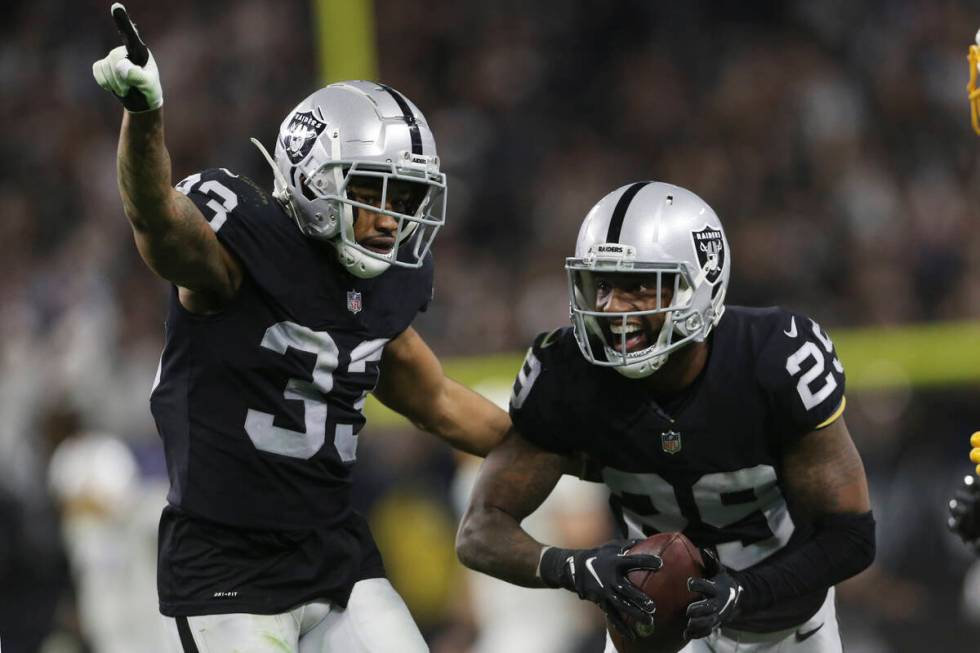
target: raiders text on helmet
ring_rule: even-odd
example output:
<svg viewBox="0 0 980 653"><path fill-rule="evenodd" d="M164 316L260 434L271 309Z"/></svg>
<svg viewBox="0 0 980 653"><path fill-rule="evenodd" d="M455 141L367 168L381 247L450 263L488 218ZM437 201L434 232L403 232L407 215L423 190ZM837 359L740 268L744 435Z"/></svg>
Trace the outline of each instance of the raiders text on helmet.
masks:
<svg viewBox="0 0 980 653"><path fill-rule="evenodd" d="M274 169L275 195L285 206L305 235L331 242L337 250L340 262L354 275L364 278L375 277L391 265L420 267L445 217L446 177L440 171L434 138L423 115L410 101L389 86L367 81L336 82L313 93L290 112L280 127L273 160L259 142L253 139ZM354 236L355 207L389 215L399 223L395 246L383 254L358 244ZM379 186L380 206L365 203L349 192L350 185L369 181ZM392 204L393 186L410 184L421 190L410 204Z"/></svg>
<svg viewBox="0 0 980 653"><path fill-rule="evenodd" d="M618 189L607 195L590 210L580 228L574 257L566 259L571 315L578 344L585 358L595 365L610 366L631 379L645 377L661 367L671 352L692 341L703 341L722 315L731 266L730 251L721 222L711 207L695 194L683 188L660 182L638 182ZM662 284L673 289L671 303L651 310L614 312L596 310L596 273L637 273L656 280L658 295ZM627 351L627 319L664 312L664 324L654 342L639 351ZM599 322L600 318L619 325L618 343L610 342Z"/></svg>

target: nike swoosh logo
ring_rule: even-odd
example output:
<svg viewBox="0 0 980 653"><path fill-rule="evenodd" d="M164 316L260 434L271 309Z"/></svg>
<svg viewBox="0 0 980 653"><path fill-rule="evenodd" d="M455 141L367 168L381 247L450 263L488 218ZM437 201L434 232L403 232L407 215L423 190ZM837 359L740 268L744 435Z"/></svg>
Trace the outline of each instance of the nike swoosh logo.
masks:
<svg viewBox="0 0 980 653"><path fill-rule="evenodd" d="M813 629L809 631L805 632L797 630L795 634L795 638L797 642L802 642L811 637L815 634L823 627L824 623L821 623L820 625Z"/></svg>
<svg viewBox="0 0 980 653"><path fill-rule="evenodd" d="M737 592L735 588L729 588L729 595L725 603L722 608L722 612L723 611L728 608L731 604L737 600L741 592L741 587Z"/></svg>
<svg viewBox="0 0 980 653"><path fill-rule="evenodd" d="M599 585L601 587L605 587L594 568L594 562L597 558L594 556L587 559L585 563L586 567L591 574Z"/></svg>
<svg viewBox="0 0 980 653"><path fill-rule="evenodd" d="M784 334L791 338L794 338L798 336L797 329L795 322L795 316L791 318L791 328L787 331L784 330Z"/></svg>

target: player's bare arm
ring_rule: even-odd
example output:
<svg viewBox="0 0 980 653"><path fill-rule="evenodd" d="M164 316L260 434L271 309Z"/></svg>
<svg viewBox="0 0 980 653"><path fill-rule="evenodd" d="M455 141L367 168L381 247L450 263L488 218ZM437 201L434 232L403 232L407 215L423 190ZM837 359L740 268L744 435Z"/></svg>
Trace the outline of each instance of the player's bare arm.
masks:
<svg viewBox="0 0 980 653"><path fill-rule="evenodd" d="M410 327L385 346L381 367L382 372L375 394L382 403L411 420L418 428L434 434L458 449L484 457L504 437L510 425L510 420L506 413L487 399L446 376L436 356L415 330Z"/></svg>
<svg viewBox="0 0 980 653"><path fill-rule="evenodd" d="M511 431L503 442L489 454L483 465L458 531L456 545L458 557L468 567L525 587L545 587L537 571L544 545L533 538L521 527L522 520L535 511L552 491L561 476L565 461L563 456L543 450L530 443L515 431Z"/></svg>
<svg viewBox="0 0 980 653"><path fill-rule="evenodd" d="M192 312L208 312L218 308L235 294L242 280L241 264L220 244L201 212L188 198L173 188L170 157L165 144L161 88L156 64L123 7L117 3L112 7L112 15L126 45L115 49L107 57L93 64L93 72L99 84L116 95L125 106L117 155L118 182L125 212L131 224L138 249L146 264L160 276L181 288L181 302Z"/></svg>
<svg viewBox="0 0 980 653"><path fill-rule="evenodd" d="M241 266L220 242L201 212L190 199L173 188L170 158L164 142L163 113L161 109L142 113L124 112L117 157L118 183L125 213L130 221L138 249L145 262L155 273L181 288L181 301L191 312L206 312L216 309L235 294L242 280Z"/></svg>
<svg viewBox="0 0 980 653"><path fill-rule="evenodd" d="M644 623L652 623L655 603L625 578L634 569L659 569L663 563L657 555L627 555L628 544L614 541L592 549L565 549L546 546L532 538L521 526L522 520L535 511L553 490L567 464L564 456L540 449L512 430L504 441L489 454L482 468L457 535L456 549L459 559L470 568L521 586L563 588L599 605L617 630L630 639L634 635L623 616Z"/></svg>
<svg viewBox="0 0 980 653"><path fill-rule="evenodd" d="M871 510L867 482L862 461L842 416L828 426L804 436L794 447L787 451L783 463L783 476L785 480L786 490L799 517L812 521L828 515L843 513L856 514L865 513Z"/></svg>

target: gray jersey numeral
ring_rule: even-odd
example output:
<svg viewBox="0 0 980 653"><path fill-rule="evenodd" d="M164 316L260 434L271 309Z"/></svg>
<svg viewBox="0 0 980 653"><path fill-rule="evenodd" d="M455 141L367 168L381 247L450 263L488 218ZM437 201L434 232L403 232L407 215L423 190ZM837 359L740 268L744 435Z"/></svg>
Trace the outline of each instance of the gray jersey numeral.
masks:
<svg viewBox="0 0 980 653"><path fill-rule="evenodd" d="M315 331L295 323L286 321L275 324L265 332L261 346L283 355L291 348L317 355L311 381L293 378L287 382L283 395L285 399L300 400L304 403L304 431L298 431L274 425L274 414L252 409L247 410L245 425L246 432L256 448L262 451L295 458L308 459L320 451L325 442L328 411L326 396L332 391L334 383L333 373L338 368L339 350L331 335L324 331ZM387 338L363 342L352 350L348 372L365 372L368 363L374 363L380 360ZM336 424L332 442L342 462L351 463L356 459L357 436L351 424ZM355 403L355 409L362 410L367 394L366 390Z"/></svg>

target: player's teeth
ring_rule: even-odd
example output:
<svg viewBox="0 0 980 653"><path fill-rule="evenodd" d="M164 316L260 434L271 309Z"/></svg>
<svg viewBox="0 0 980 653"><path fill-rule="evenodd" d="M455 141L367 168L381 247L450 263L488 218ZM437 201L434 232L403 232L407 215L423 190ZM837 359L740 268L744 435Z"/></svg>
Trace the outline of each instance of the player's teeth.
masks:
<svg viewBox="0 0 980 653"><path fill-rule="evenodd" d="M610 325L610 329L612 333L619 335L624 334L622 333L631 334L639 331L643 328L639 325L628 324L625 328L621 325Z"/></svg>

